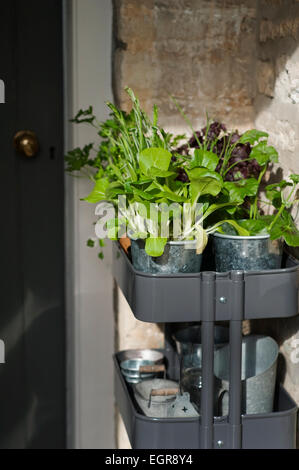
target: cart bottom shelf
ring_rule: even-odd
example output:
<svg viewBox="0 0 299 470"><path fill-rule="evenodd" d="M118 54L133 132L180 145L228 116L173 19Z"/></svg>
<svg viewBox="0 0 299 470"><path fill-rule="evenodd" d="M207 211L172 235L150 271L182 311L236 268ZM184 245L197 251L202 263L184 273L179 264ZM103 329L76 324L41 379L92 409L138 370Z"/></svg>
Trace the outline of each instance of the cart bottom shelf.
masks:
<svg viewBox="0 0 299 470"><path fill-rule="evenodd" d="M199 418L188 418L184 419L170 418L150 418L139 413L132 392L123 377L119 365L118 354L114 355L115 373L115 387L116 401L127 431L130 442L133 449L196 449L200 448L201 427ZM297 406L282 386L278 386L276 393L274 412L269 414L249 415L242 416L242 449L291 449L296 447L296 428ZM230 427L226 417L217 417L214 421L214 448L230 449Z"/></svg>

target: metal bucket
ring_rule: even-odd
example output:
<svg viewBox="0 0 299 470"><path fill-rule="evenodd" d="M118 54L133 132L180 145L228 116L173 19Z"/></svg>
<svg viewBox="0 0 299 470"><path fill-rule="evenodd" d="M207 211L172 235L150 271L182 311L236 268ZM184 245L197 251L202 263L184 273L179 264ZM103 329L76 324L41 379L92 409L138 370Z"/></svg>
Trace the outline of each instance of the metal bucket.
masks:
<svg viewBox="0 0 299 470"><path fill-rule="evenodd" d="M201 333L201 325L193 325L180 329L173 334L173 338L176 344L177 350L181 357L184 356L184 362L182 365L186 367L196 367L201 368L202 358ZM229 342L229 330L227 327L217 326L217 324L214 328L214 338L215 350L219 349Z"/></svg>
<svg viewBox="0 0 299 470"><path fill-rule="evenodd" d="M242 343L242 414L248 414L271 413L273 409L274 396L276 377L277 361L279 349L278 345L270 336L252 335L248 335L243 338ZM225 347L215 352L215 360L214 369L216 377L222 381L222 388L229 391L229 359L230 349L228 344ZM220 408L220 415L228 415L228 393L223 393Z"/></svg>
<svg viewBox="0 0 299 470"><path fill-rule="evenodd" d="M156 418L167 418L170 406L174 402L179 390L177 382L163 379L153 379L141 382L134 386L134 396L138 404L145 415Z"/></svg>
<svg viewBox="0 0 299 470"><path fill-rule="evenodd" d="M215 255L216 271L221 272L226 272L232 270L237 270L256 271L263 270L280 269L282 258L282 244L280 240L271 241L269 235L249 236L241 236L213 233L213 242Z"/></svg>
<svg viewBox="0 0 299 470"><path fill-rule="evenodd" d="M131 252L133 265L136 270L149 273L173 274L174 273L187 273L200 272L202 260L202 254L196 254L196 242L192 240L190 241L169 241L165 246L163 254L158 257L152 257L147 254L145 250L145 241L141 239L136 240L131 240Z"/></svg>

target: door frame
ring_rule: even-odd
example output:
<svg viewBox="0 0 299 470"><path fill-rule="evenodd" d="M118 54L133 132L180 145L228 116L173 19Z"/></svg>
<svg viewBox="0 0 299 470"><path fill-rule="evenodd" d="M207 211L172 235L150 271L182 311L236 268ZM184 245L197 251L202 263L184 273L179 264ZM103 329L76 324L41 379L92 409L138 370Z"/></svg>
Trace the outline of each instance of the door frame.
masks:
<svg viewBox="0 0 299 470"><path fill-rule="evenodd" d="M89 182L66 175L65 180L65 253L66 279L67 357L67 442L69 448L114 448L114 404L112 355L114 351L114 324L112 298L111 254L109 245L106 250L104 263L98 259L95 252L86 247L86 240L92 233L93 209L79 200L90 190ZM87 107L92 103L95 113L101 121L109 117L105 105L106 100L113 101L112 90L112 0L63 0L64 48L64 86L65 108L64 115L65 151L80 145L94 141L94 136L87 127L78 128L70 125L69 118L75 114L80 107Z"/></svg>

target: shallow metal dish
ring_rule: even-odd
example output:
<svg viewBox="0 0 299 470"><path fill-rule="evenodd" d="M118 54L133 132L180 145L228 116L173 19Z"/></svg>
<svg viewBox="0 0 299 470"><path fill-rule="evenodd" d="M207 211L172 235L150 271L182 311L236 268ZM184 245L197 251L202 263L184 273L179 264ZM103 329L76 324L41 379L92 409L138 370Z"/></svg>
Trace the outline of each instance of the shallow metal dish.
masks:
<svg viewBox="0 0 299 470"><path fill-rule="evenodd" d="M151 366L156 364L152 361L141 359L127 359L129 360L121 361L120 365L122 372L126 379L129 378L138 378L143 379L147 378L152 377L156 374L152 373L140 373L140 367L145 366Z"/></svg>
<svg viewBox="0 0 299 470"><path fill-rule="evenodd" d="M153 378L157 376L157 373L148 372L146 373L140 373L139 368L143 366L158 365L162 364L164 359L164 355L160 352L155 350L147 349L135 349L133 350L129 350L123 351L119 353L120 363L121 370L127 382L132 384L136 384L144 380Z"/></svg>
<svg viewBox="0 0 299 470"><path fill-rule="evenodd" d="M152 349L132 349L130 350L125 350L118 353L118 357L120 362L131 359L135 360L137 359L141 359L151 361L155 364L162 364L164 359L164 355L160 352L156 350Z"/></svg>

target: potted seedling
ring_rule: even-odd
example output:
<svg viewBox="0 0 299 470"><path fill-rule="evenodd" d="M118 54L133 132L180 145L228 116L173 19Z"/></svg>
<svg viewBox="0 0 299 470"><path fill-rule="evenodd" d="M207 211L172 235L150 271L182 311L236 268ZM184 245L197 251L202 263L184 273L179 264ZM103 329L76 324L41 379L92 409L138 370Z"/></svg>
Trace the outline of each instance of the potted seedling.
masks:
<svg viewBox="0 0 299 470"><path fill-rule="evenodd" d="M225 271L233 269L258 270L279 269L281 265L281 260L283 241L289 246L299 246L299 232L290 211L299 202L296 196L299 180L299 175L291 174L287 179L265 186L265 197L261 193L261 184L269 164L278 162L278 156L276 150L267 144L268 135L252 130L242 135L235 145L251 145L249 159L254 159L261 167L257 178L242 179L225 183L223 189L223 195L231 200L246 200L246 204L240 207L232 214L237 223L248 231L248 236L242 238L237 234L225 233L225 227L220 228L218 233L214 234L216 268L220 271ZM265 215L264 211L265 207L271 211L271 215Z"/></svg>
<svg viewBox="0 0 299 470"><path fill-rule="evenodd" d="M188 155L190 147L195 148L195 152L210 151L210 159L217 162L216 170L224 178L224 184L218 196L220 202L235 202L236 206L222 208L230 217L248 233L242 236L234 230L233 225L221 225L213 236L216 266L217 271L228 271L233 269L258 270L277 269L281 267L281 259L283 240L288 246L295 247L299 245L299 233L290 210L299 204L296 194L299 180L298 174L291 174L287 180L283 180L266 186L264 197L261 190L265 174L270 165L278 162L278 154L274 147L268 145L268 134L254 129L239 136L238 132L228 133L222 124L213 121L200 131L195 133L188 143L178 149L181 154Z"/></svg>

